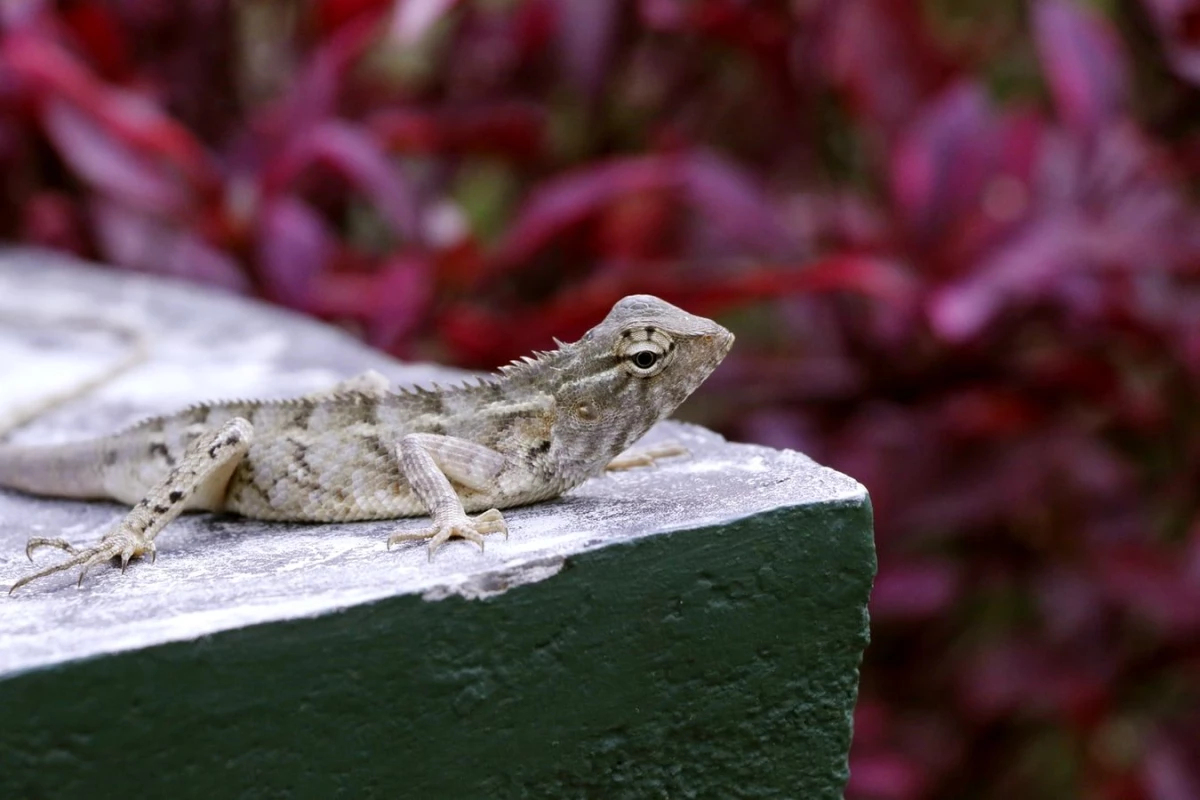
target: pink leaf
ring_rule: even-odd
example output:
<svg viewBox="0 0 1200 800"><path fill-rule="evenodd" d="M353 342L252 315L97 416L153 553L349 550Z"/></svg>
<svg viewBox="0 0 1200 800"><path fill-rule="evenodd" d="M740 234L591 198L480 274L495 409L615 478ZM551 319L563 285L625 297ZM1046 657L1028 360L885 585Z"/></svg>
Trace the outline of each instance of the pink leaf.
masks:
<svg viewBox="0 0 1200 800"><path fill-rule="evenodd" d="M847 788L847 796L877 800L914 800L925 795L929 787L929 777L926 769L913 759L899 754L885 752L861 754L854 752L850 761L850 778Z"/></svg>
<svg viewBox="0 0 1200 800"><path fill-rule="evenodd" d="M12 70L14 74L51 97L63 99L75 105L127 146L146 151L167 161L193 184L212 187L217 180L207 153L191 132L141 96L109 86L100 81L78 61L55 43L42 37L21 34L0 40L0 63Z"/></svg>
<svg viewBox="0 0 1200 800"><path fill-rule="evenodd" d="M647 28L674 31L684 26L687 17L683 0L638 0L637 8L640 20Z"/></svg>
<svg viewBox="0 0 1200 800"><path fill-rule="evenodd" d="M268 110L267 119L274 118L285 133L293 135L335 114L345 74L371 44L377 40L377 14L366 14L340 26L337 31L320 45L303 66L289 90L281 108Z"/></svg>
<svg viewBox="0 0 1200 800"><path fill-rule="evenodd" d="M401 46L411 46L421 40L430 28L458 4L461 0L397 0L395 11L392 19L390 33Z"/></svg>
<svg viewBox="0 0 1200 800"><path fill-rule="evenodd" d="M52 98L44 105L43 120L47 133L64 159L79 176L98 190L127 204L169 215L179 214L189 203L188 193L158 164L143 151L135 149L112 137L108 131L68 102Z"/></svg>
<svg viewBox="0 0 1200 800"><path fill-rule="evenodd" d="M326 267L336 248L336 235L319 215L303 202L291 196L282 196L269 202L263 214L257 242L259 268L265 280L268 293L286 304L301 307L309 295L313 279Z"/></svg>
<svg viewBox="0 0 1200 800"><path fill-rule="evenodd" d="M249 291L249 283L241 267L229 254L217 249L189 231L179 231L164 242L162 265L151 264L149 269L204 283L223 287L238 292Z"/></svg>
<svg viewBox="0 0 1200 800"><path fill-rule="evenodd" d="M991 133L993 126L990 109L982 90L974 84L964 83L947 90L915 121L905 130L892 154L890 173L893 197L899 211L918 239L927 242L946 231L947 227L976 202L994 152Z"/></svg>
<svg viewBox="0 0 1200 800"><path fill-rule="evenodd" d="M1194 800L1200 796L1200 771L1197 767L1196 752L1189 754L1185 746L1162 735L1157 735L1150 741L1142 767L1143 780L1151 800ZM1191 749L1196 749L1193 743Z"/></svg>
<svg viewBox="0 0 1200 800"><path fill-rule="evenodd" d="M1120 41L1108 21L1093 11L1086 10L1071 0L1041 0L1034 6L1033 25L1040 60L1060 115L1069 126L1080 133L1093 131L1116 118L1126 107L1129 82L1128 69Z"/></svg>
<svg viewBox="0 0 1200 800"><path fill-rule="evenodd" d="M1079 666L1045 648L1036 646L1033 641L1012 639L985 646L976 652L961 676L961 695L959 700L962 710L984 722L1010 716L1043 717L1059 713L1087 717L1105 704L1113 667L1106 660L1086 659Z"/></svg>
<svg viewBox="0 0 1200 800"><path fill-rule="evenodd" d="M1098 578L1110 599L1148 619L1172 635L1190 635L1200 632L1200 588L1190 581L1186 571L1186 562L1146 548L1131 545L1123 548L1112 548L1097 555Z"/></svg>
<svg viewBox="0 0 1200 800"><path fill-rule="evenodd" d="M621 5L615 0L556 0L558 11L558 35L561 59L567 75L579 90L592 96L602 88L605 76L604 67L609 57Z"/></svg>
<svg viewBox="0 0 1200 800"><path fill-rule="evenodd" d="M492 270L499 271L527 261L557 235L578 222L604 209L626 195L655 191L679 191L701 217L700 223L722 236L735 241L740 249L750 247L769 253L786 250L790 239L771 202L750 179L713 154L680 154L642 156L614 160L574 172L542 184L525 204L494 257Z"/></svg>
<svg viewBox="0 0 1200 800"><path fill-rule="evenodd" d="M44 190L31 195L26 199L22 217L20 237L22 241L50 248L82 254L87 250L77 203L65 193Z"/></svg>
<svg viewBox="0 0 1200 800"><path fill-rule="evenodd" d="M191 233L179 230L147 213L111 202L95 202L91 209L99 247L105 260L142 271L174 276L243 292L249 289L249 283L238 264L225 253L214 248Z"/></svg>
<svg viewBox="0 0 1200 800"><path fill-rule="evenodd" d="M1017 300L1026 300L1044 293L1052 280L1061 274L1081 269L1091 262L1088 258L1091 252L1087 226L1071 218L1045 221L1030 228L985 261L968 277L946 287L929 298L928 312L933 328L948 341L964 341L978 335L1008 305Z"/></svg>
<svg viewBox="0 0 1200 800"><path fill-rule="evenodd" d="M913 299L917 286L909 272L896 262L889 259L851 253L833 255L813 262L797 273L758 273L758 282L770 286L775 283L773 290L763 291L762 297L778 296L788 292L850 291L873 297L881 301L902 306L907 304Z"/></svg>
<svg viewBox="0 0 1200 800"><path fill-rule="evenodd" d="M781 223L774 200L765 193L746 172L713 154L701 152L688 157L683 165L685 186L689 198L703 218L701 224L710 235L714 233L732 243L742 254L748 250L763 254L785 256L793 240Z"/></svg>
<svg viewBox="0 0 1200 800"><path fill-rule="evenodd" d="M1171 66L1180 76L1194 84L1200 84L1200 38L1196 35L1200 27L1200 3L1195 0L1143 0L1142 4L1148 12L1159 35L1163 39Z"/></svg>
<svg viewBox="0 0 1200 800"><path fill-rule="evenodd" d="M310 297L309 310L322 316L358 318L367 324L367 340L376 347L392 347L397 339L412 329L426 312L432 297L432 287L429 262L419 258L400 256L386 262L370 273L323 273L317 276L316 286Z"/></svg>
<svg viewBox="0 0 1200 800"><path fill-rule="evenodd" d="M298 136L272 165L264 181L266 194L285 190L311 165L319 162L327 165L372 200L381 215L399 233L411 239L417 235L417 202L413 192L397 167L373 139L354 126L341 122L327 121Z"/></svg>
<svg viewBox="0 0 1200 800"><path fill-rule="evenodd" d="M544 150L547 115L543 108L526 102L500 102L492 104L430 110L419 108L387 109L371 115L367 123L374 135L387 150L405 153L435 153L441 155L468 153L496 154L506 158L523 161L537 159Z"/></svg>
<svg viewBox="0 0 1200 800"><path fill-rule="evenodd" d="M1036 589L1045 626L1051 638L1066 641L1100 631L1104 621L1105 607L1101 591L1092 577L1078 568L1059 565L1047 565L1037 581Z"/></svg>
<svg viewBox="0 0 1200 800"><path fill-rule="evenodd" d="M681 178L677 163L658 155L611 161L576 171L543 183L525 203L494 256L493 269L498 271L526 261L561 231L603 208L623 194L680 185Z"/></svg>
<svg viewBox="0 0 1200 800"><path fill-rule="evenodd" d="M894 563L879 571L871 597L872 618L889 619L919 620L943 613L956 601L960 593L960 572L953 564L928 560L903 563Z"/></svg>
<svg viewBox="0 0 1200 800"><path fill-rule="evenodd" d="M909 120L924 98L941 81L942 65L938 63L937 48L919 23L920 15L913 12L911 3L901 2L829 2L830 30L819 39L825 51L820 58L829 72L831 80L849 96L852 111L867 122L876 123L884 132L892 132Z"/></svg>

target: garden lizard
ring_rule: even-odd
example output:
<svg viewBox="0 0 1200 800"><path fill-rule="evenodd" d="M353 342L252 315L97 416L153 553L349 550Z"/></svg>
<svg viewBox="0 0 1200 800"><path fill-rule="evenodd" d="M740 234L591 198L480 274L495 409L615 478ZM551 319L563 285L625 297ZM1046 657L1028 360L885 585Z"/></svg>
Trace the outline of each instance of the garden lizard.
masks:
<svg viewBox="0 0 1200 800"><path fill-rule="evenodd" d="M202 403L175 414L148 419L110 436L81 442L38 446L0 445L0 486L43 496L117 500L134 508L93 546L77 548L62 539L31 538L26 555L46 546L66 551L67 559L15 581L9 592L38 578L79 566L81 582L89 567L118 558L123 571L132 558L155 554L155 537L184 510L223 511L261 520L336 522L430 515L432 524L421 531L392 533L386 544L429 539L429 557L449 538L464 538L482 546L486 533L509 533L500 509L553 499L607 469L651 463L655 454L616 458L658 421L666 417L704 381L728 353L735 337L722 326L646 294L620 300L604 320L577 341L514 362L493 375L456 386L391 390L384 376L371 372L349 379L328 391L292 400Z"/></svg>

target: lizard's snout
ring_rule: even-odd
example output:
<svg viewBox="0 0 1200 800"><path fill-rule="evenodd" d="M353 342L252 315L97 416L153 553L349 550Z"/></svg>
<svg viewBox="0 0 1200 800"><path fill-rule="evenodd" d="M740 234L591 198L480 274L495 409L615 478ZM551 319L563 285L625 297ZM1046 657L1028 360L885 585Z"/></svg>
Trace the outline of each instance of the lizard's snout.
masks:
<svg viewBox="0 0 1200 800"><path fill-rule="evenodd" d="M704 335L705 341L711 343L712 348L717 352L719 358L723 358L731 349L735 339L734 334L730 331L721 326L713 323L713 331Z"/></svg>

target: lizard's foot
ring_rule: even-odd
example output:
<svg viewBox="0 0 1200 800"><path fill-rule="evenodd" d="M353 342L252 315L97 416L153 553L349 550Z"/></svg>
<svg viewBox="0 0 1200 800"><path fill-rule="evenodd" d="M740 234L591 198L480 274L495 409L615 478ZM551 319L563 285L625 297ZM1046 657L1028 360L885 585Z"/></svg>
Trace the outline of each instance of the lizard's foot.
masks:
<svg viewBox="0 0 1200 800"><path fill-rule="evenodd" d="M98 564L117 558L121 560L122 573L131 559L149 553L153 562L156 553L154 543L131 531L119 528L105 536L96 546L79 549L62 539L31 538L26 545L26 555L32 561L34 551L47 546L65 551L71 558L19 579L9 589L10 595L19 588L33 581L77 566L81 568L77 585L81 585L89 569Z"/></svg>
<svg viewBox="0 0 1200 800"><path fill-rule="evenodd" d="M656 466L658 461L667 458L689 455L689 451L680 444L673 442L665 442L646 448L636 448L625 451L610 462L605 469L609 471L620 471L644 467Z"/></svg>
<svg viewBox="0 0 1200 800"><path fill-rule="evenodd" d="M500 511L493 508L473 518L469 518L464 514L445 522L437 523L426 529L414 532L399 532L391 535L386 543L389 550L394 543L429 539L429 555L430 561L438 548L451 538L463 538L476 543L482 551L484 547L484 536L493 533L503 533L508 539L508 528Z"/></svg>

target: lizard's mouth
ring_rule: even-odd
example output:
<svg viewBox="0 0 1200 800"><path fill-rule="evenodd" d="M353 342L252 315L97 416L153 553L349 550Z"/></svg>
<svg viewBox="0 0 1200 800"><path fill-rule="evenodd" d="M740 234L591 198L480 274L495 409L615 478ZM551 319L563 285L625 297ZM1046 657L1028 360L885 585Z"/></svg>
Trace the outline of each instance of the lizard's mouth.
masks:
<svg viewBox="0 0 1200 800"><path fill-rule="evenodd" d="M727 354L731 349L735 340L734 334L730 331L722 327L718 336L718 340L720 344L722 357Z"/></svg>

